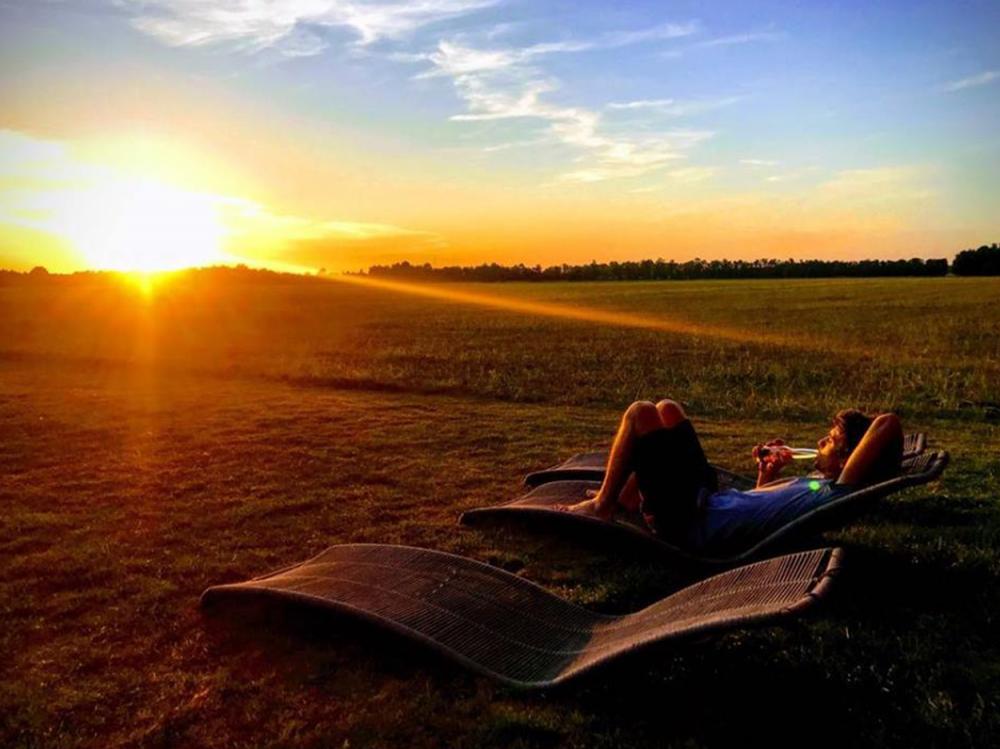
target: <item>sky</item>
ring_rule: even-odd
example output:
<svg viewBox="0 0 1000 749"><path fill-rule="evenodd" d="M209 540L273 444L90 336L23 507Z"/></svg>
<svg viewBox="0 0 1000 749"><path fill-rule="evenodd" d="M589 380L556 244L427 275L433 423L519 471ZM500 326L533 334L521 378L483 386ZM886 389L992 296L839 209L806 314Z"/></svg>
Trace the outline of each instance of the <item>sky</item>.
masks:
<svg viewBox="0 0 1000 749"><path fill-rule="evenodd" d="M633 259L950 257L965 247L1000 241L1000 63L998 2L542 2L538 0L282 0L0 0L0 267L60 271L101 268L146 270L234 262L287 270L350 270L402 260L439 265L491 262L537 265Z"/></svg>

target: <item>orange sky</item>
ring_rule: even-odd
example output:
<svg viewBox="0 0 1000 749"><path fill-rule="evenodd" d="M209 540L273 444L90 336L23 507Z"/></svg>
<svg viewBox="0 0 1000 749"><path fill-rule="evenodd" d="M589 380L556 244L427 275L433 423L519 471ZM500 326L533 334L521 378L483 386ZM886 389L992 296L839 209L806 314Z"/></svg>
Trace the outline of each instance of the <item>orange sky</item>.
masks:
<svg viewBox="0 0 1000 749"><path fill-rule="evenodd" d="M336 2L309 22L358 34L358 41L301 39L271 18L262 4L237 29L259 29L259 48L226 47L232 32L187 0L155 16L143 16L136 4L122 15L90 18L96 38L73 33L82 16L65 17L57 7L10 13L0 64L20 69L0 84L0 267L153 269L237 261L290 270L345 270L401 260L439 264L504 263L548 264L647 258L865 257L949 257L961 248L995 239L996 218L985 183L997 153L996 136L958 139L966 119L936 122L933 138L902 121L899 102L887 97L883 113L857 99L858 115L821 113L809 87L791 99L783 91L806 85L780 63L789 53L825 72L806 57L810 36L778 30L735 33L746 18L677 20L622 14L622 27L517 43L504 26L475 14L508 10L493 0L441 0L420 17L403 6L369 17L344 16ZM907 107L994 107L991 71L960 79L957 70L923 71L946 82L895 81L925 88ZM865 81L855 76L835 81L829 99L855 94ZM859 132L860 114L874 121L870 132Z"/></svg>

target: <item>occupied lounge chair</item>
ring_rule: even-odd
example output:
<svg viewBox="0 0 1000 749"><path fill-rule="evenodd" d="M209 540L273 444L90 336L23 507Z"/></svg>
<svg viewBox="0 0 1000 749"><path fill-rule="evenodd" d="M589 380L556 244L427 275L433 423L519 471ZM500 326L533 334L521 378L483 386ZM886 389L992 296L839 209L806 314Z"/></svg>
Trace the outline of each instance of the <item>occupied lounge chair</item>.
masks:
<svg viewBox="0 0 1000 749"><path fill-rule="evenodd" d="M371 544L333 546L308 561L241 583L209 587L200 598L204 608L238 599L279 599L340 613L398 633L472 669L518 687L552 686L623 654L654 643L773 622L802 612L826 594L841 561L841 549L823 549L801 552L734 569L693 584L637 612L621 616L599 614L569 603L531 582L495 567L453 554L411 547Z"/></svg>
<svg viewBox="0 0 1000 749"><path fill-rule="evenodd" d="M545 469L529 473L524 477L524 485L533 488L552 481L573 480L603 481L608 454L608 449L579 453L572 456L563 462ZM904 438L903 459L921 454L926 449L926 433L907 433ZM751 488L755 483L753 479L716 468L720 475L720 481L726 481L728 486L736 488Z"/></svg>
<svg viewBox="0 0 1000 749"><path fill-rule="evenodd" d="M632 548L640 547L655 554L705 564L728 565L748 561L778 543L794 537L834 527L861 513L876 500L908 487L926 483L939 477L948 463L948 453L943 451L921 453L904 458L899 476L838 496L833 500L793 520L747 548L729 549L702 554L689 552L670 544L653 534L638 514L619 514L609 522L593 516L561 511L556 506L578 502L600 487L600 481L561 480L541 484L523 496L503 504L469 510L462 514L459 522L468 525L491 521L523 519L532 523L552 527L565 534L597 533L609 539L624 542ZM751 488L754 482L727 472L719 471L719 487Z"/></svg>

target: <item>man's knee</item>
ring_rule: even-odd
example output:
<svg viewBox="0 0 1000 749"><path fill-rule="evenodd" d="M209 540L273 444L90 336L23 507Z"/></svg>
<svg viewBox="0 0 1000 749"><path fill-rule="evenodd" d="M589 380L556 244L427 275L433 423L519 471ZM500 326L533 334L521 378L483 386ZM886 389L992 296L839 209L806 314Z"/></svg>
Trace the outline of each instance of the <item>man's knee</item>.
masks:
<svg viewBox="0 0 1000 749"><path fill-rule="evenodd" d="M678 402L670 399L665 399L658 402L655 407L662 425L669 428L673 427L688 418L682 407Z"/></svg>
<svg viewBox="0 0 1000 749"><path fill-rule="evenodd" d="M662 427L663 425L657 406L648 401L636 401L629 406L625 413L625 418L631 425L633 432L638 435L644 434L655 430Z"/></svg>

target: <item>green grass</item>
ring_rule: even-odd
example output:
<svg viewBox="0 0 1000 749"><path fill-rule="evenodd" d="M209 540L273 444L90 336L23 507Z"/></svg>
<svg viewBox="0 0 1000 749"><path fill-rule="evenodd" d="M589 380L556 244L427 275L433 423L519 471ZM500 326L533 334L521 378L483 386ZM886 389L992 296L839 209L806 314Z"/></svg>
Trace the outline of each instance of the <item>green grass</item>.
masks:
<svg viewBox="0 0 1000 749"><path fill-rule="evenodd" d="M801 345L784 347L541 318L306 280L272 285L207 284L194 277L163 287L151 298L103 281L0 288L0 744L6 746L701 746L795 739L793 715L809 718L818 744L989 746L1000 728L1000 476L998 426L983 403L1000 401L1000 284L968 279L463 286L484 293L743 328L791 331ZM748 448L760 438L816 439L837 407L892 408L954 455L943 481L899 495L824 541L848 546L848 567L835 597L817 615L787 628L749 631L681 647L661 647L542 695L518 693L353 626L287 610L203 617L196 605L201 589L298 561L336 542L398 542L459 552L505 567L580 603L605 611L631 611L695 579L699 572L517 529L459 530L454 519L462 509L515 496L522 473L610 439L620 410L633 398L669 395L685 401L713 460L749 472Z"/></svg>

